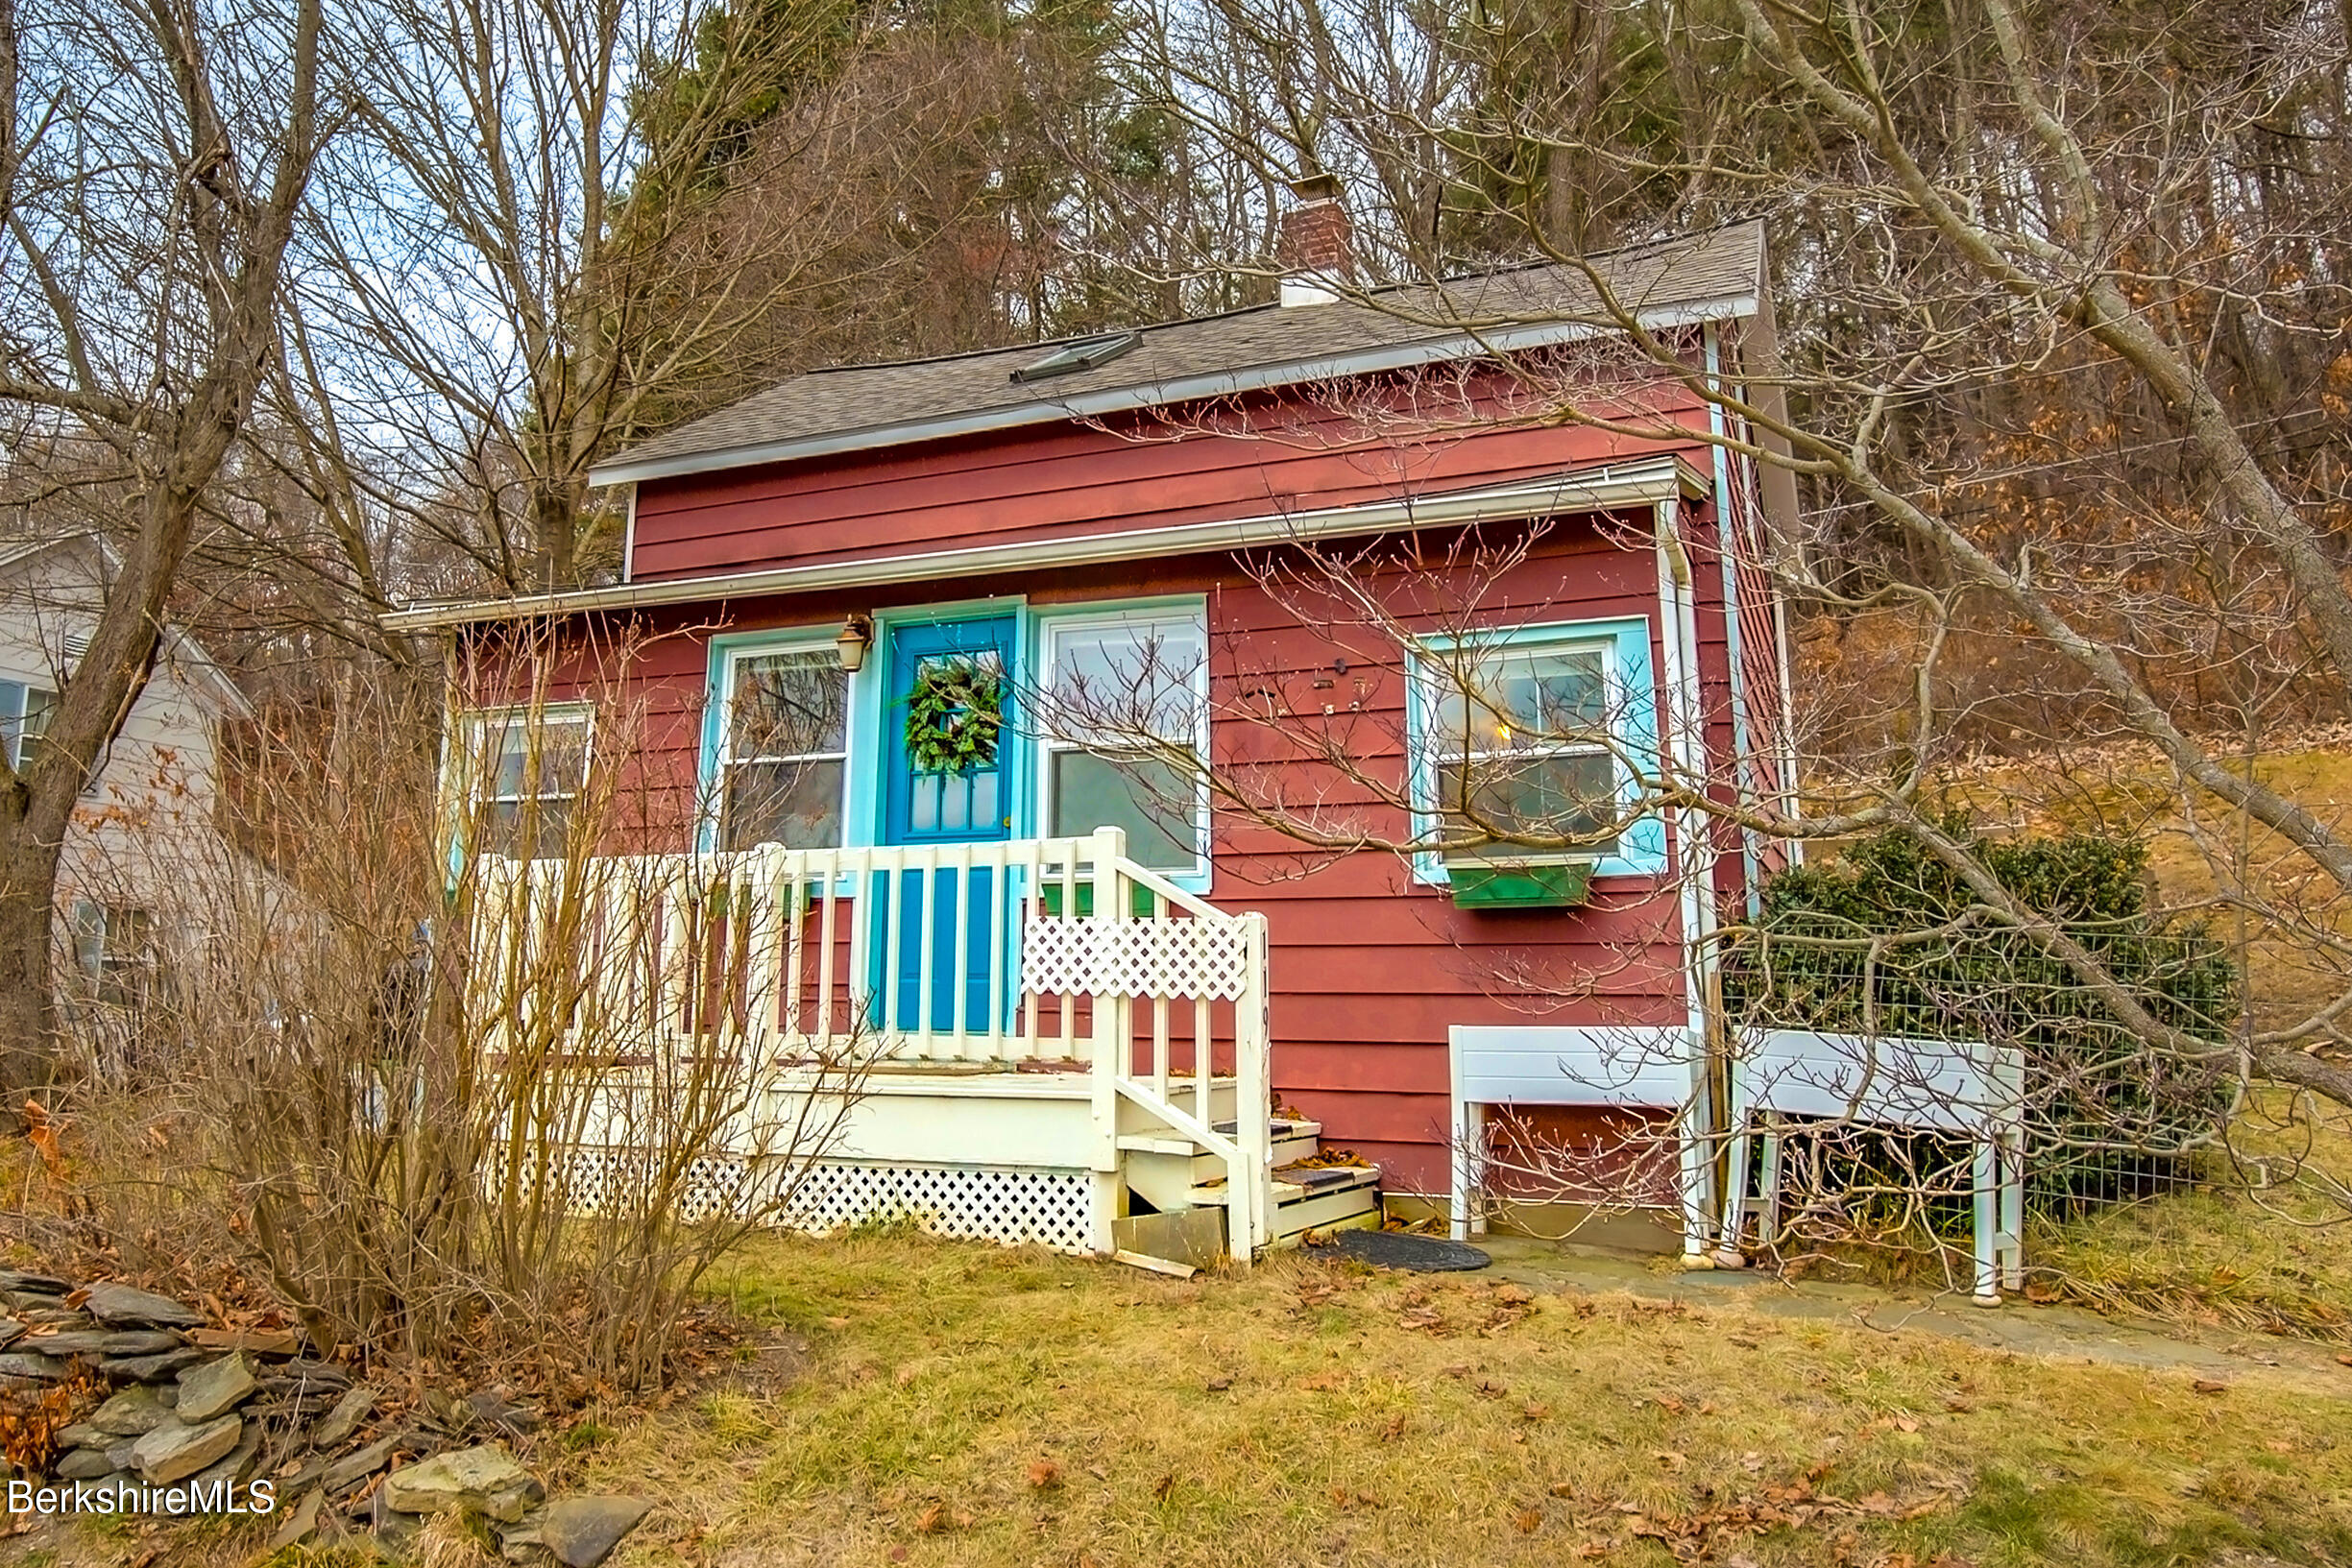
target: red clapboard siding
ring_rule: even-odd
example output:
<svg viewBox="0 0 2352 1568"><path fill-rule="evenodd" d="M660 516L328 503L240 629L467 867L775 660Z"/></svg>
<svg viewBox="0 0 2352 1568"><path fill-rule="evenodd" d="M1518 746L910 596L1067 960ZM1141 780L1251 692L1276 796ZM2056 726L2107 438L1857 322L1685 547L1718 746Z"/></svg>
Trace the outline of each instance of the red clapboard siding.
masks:
<svg viewBox="0 0 2352 1568"><path fill-rule="evenodd" d="M1462 912L1392 854L1368 850L1332 858L1226 811L1214 823L1214 904L1267 913L1272 936L1275 1089L1285 1101L1324 1122L1326 1138L1381 1162L1391 1191L1439 1193L1446 1188L1447 1030L1454 1025L1680 1021L1685 1008L1680 910L1670 878L1602 878L1587 908L1510 914ZM1378 500L1553 471L1665 448L1581 428L1501 428L1463 438L1343 449L1341 415L1297 411L1283 441L1137 424L1122 432L1070 424L643 484L638 492L633 576L687 576ZM644 810L638 848L683 846L695 785L711 633L836 623L846 614L1004 595L1040 608L1150 594L1200 593L1209 607L1213 753L1239 777L1278 779L1386 833L1405 827L1375 790L1291 756L1295 736L1328 729L1385 788L1402 782L1405 687L1400 649L1293 575L1287 590L1269 588L1268 566L1297 555L1261 551L1249 558L1194 557L768 599L721 600L648 613L572 650L563 685L635 717L599 754L664 811ZM1662 680L1658 571L1646 516L1554 519L1524 560L1502 571L1466 550L1461 570L1420 588L1399 567L1384 579L1412 622L1438 627L1442 610L1474 600L1489 622L1640 617L1652 626L1653 672ZM1685 508L1697 592L1704 733L1713 757L1730 756L1732 659L1711 507ZM1753 746L1779 722L1758 691L1778 657L1757 646L1769 616L1743 603L1741 636ZM1384 554L1439 567L1465 536L1434 533L1393 540ZM1735 834L1717 884L1740 892ZM1283 716L1270 727L1239 715L1271 700ZM1703 470L1713 459L1696 444L1679 449ZM1751 558L1740 591L1762 591ZM1515 537L1499 526L1483 532L1489 546Z"/></svg>
<svg viewBox="0 0 2352 1568"><path fill-rule="evenodd" d="M1669 884L1657 878L1603 878L1592 905L1573 911L1483 914L1456 910L1443 891L1419 885L1394 855L1358 852L1300 872L1300 846L1269 831L1219 820L1212 903L1270 916L1275 1088L1286 1099L1325 1122L1330 1139L1380 1160L1394 1191L1443 1191L1447 1030L1455 1024L1662 1022L1681 1016L1680 927ZM1212 706L1223 709L1282 669L1287 699L1312 706L1321 697L1307 683L1344 643L1367 681L1362 712L1348 715L1376 745L1354 751L1369 770L1401 780L1404 687L1400 652L1366 626L1301 625L1294 609L1225 558L1152 563L1150 591L1203 593L1210 608ZM637 734L618 756L638 786L679 803L666 821L647 813L645 847L683 846L698 760L709 629L722 617L700 608L643 620L637 639L616 636L567 672L570 688L598 696L598 708L636 715ZM1528 560L1481 588L1499 618L1658 617L1652 558L1611 547L1588 523L1558 526ZM885 602L770 600L734 606L724 617L728 630L826 623L850 609L968 598L972 584L913 586ZM1023 585L1031 603L1067 603L1144 591L1128 573L1103 569L1040 577ZM1230 716L1213 725L1212 744L1221 760L1253 749L1265 736ZM1325 799L1337 797L1330 781L1299 777Z"/></svg>
<svg viewBox="0 0 2352 1568"><path fill-rule="evenodd" d="M1065 536L1371 502L1540 474L1661 449L1661 446L1584 427L1499 427L1470 435L1440 429L1418 442L1385 431L1368 440L1362 417L1344 411L1301 418L1295 408L1261 422L1266 437L1217 433L1176 421L1111 429L1070 423L645 483L639 487L629 570L646 580Z"/></svg>

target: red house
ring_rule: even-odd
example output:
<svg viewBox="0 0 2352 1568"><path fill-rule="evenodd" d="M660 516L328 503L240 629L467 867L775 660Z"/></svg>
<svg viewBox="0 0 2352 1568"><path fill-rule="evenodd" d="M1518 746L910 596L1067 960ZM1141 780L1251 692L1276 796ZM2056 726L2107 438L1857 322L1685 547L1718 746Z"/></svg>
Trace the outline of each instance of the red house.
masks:
<svg viewBox="0 0 2352 1568"><path fill-rule="evenodd" d="M1177 1252L1185 1215L1220 1220L1236 1255L1316 1227L1444 1208L1457 1111L1448 1043L1463 1029L1537 1060L1564 1032L1625 1025L1704 1039L1708 931L1754 889L1766 851L1678 795L1777 800L1786 793L1784 628L1761 558L1772 521L1794 502L1785 476L1734 448L1748 431L1691 384L1701 376L1734 394L1772 348L1761 229L1749 224L1609 255L1346 298L1326 274L1301 267L1276 303L1070 341L807 374L621 454L595 474L630 496L621 581L536 598L415 606L390 622L449 631L461 661L530 625L545 679L529 768L504 728L475 720L493 767L475 792L493 818L556 822L597 770L617 770L650 802L619 847L751 879L764 913L737 1025L777 1044L865 1031L884 1059L809 1211L819 1219L910 1207L949 1231ZM1286 254L1329 256L1329 198L1293 212ZM667 992L649 1027L692 1029L694 1005ZM1681 375L1634 348L1627 323L1684 356ZM1298 1165L1318 1137L1368 1165Z"/></svg>

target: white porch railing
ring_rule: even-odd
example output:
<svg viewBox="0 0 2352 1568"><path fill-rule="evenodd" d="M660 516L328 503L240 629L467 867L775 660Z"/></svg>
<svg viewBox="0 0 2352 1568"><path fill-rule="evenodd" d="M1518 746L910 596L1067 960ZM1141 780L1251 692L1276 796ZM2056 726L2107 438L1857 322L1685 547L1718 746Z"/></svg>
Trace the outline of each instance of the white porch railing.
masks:
<svg viewBox="0 0 2352 1568"><path fill-rule="evenodd" d="M781 1070L853 1062L957 1064L1090 1072L1099 1176L1116 1176L1141 1127L1184 1140L1225 1165L1229 1249L1242 1260L1273 1240L1266 920L1220 910L1126 857L1124 833L1108 828L1089 836L984 843L602 857L586 861L482 859L473 944L474 1002L493 1052L507 1039L578 1040L582 1055L609 1057L618 1050L740 1052ZM1215 1110L1226 1088L1236 1112L1228 1133Z"/></svg>

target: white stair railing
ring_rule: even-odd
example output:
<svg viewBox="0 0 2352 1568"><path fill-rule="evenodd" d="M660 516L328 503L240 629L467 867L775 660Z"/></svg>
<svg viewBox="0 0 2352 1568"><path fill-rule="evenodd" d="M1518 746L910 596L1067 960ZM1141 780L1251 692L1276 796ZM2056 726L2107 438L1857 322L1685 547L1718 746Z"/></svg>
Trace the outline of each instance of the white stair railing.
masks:
<svg viewBox="0 0 2352 1568"><path fill-rule="evenodd" d="M857 1060L1083 1067L1091 1071L1101 1177L1122 1170L1121 1126L1139 1123L1218 1157L1225 1164L1229 1251L1242 1260L1271 1241L1272 1150L1265 917L1222 911L1126 857L1124 833L1108 828L1088 836L934 846L898 846L543 860L481 859L471 983L490 1049L519 1038L560 1041L572 1029L609 1041L619 1021L651 1050L741 1050L779 1068Z"/></svg>
<svg viewBox="0 0 2352 1568"><path fill-rule="evenodd" d="M1108 827L1092 835L1085 861L1091 872L1092 910L1082 910L1075 889L1077 857L1065 862L1059 912L1046 912L1043 888L1024 923L1024 986L1030 1019L1037 1019L1048 997L1057 998L1064 1039L1074 1036L1078 1007L1088 1006L1100 1170L1117 1170L1124 1106L1225 1163L1228 1253L1244 1263L1272 1240L1272 1107L1267 1003L1268 939L1265 916L1224 912L1126 857L1123 831ZM1220 1090L1229 1082L1234 1113L1230 1134L1222 1129L1217 1112Z"/></svg>

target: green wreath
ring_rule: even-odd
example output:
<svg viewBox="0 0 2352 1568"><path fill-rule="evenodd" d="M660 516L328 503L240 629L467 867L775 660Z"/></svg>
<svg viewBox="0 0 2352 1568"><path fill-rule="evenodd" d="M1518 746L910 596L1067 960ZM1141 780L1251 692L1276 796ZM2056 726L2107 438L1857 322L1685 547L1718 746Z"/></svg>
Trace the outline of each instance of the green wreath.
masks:
<svg viewBox="0 0 2352 1568"><path fill-rule="evenodd" d="M916 771L964 774L995 765L1003 725L1003 675L971 657L954 657L920 665L908 697L904 737L909 760Z"/></svg>

